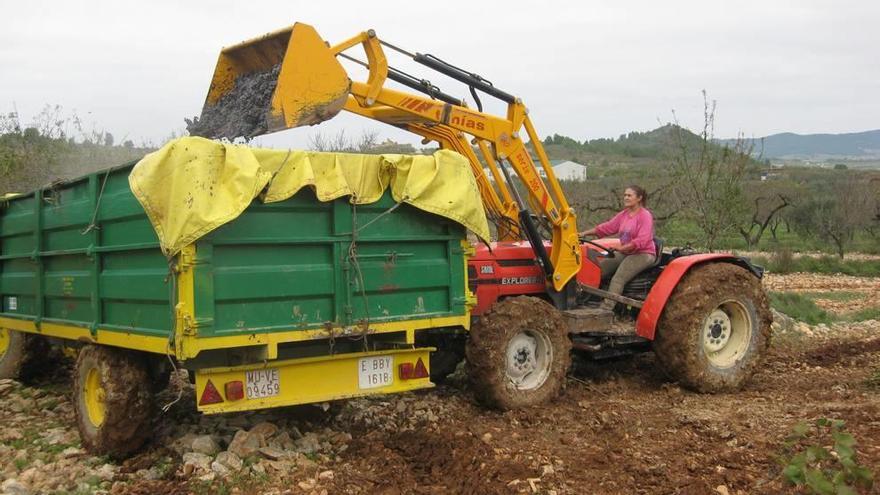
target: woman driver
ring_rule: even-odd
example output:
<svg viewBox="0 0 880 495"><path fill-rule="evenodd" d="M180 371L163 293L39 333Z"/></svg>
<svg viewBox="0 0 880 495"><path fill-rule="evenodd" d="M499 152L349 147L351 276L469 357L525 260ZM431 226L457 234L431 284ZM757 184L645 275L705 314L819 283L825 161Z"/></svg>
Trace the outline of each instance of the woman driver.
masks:
<svg viewBox="0 0 880 495"><path fill-rule="evenodd" d="M620 295L626 283L653 263L657 254L654 243L653 215L645 206L648 195L642 187L632 184L626 188L623 197L625 208L609 220L581 233L581 235L594 235L600 237L618 236L621 244L614 254L600 262L603 280L613 274L607 291ZM605 299L600 307L604 309L613 309L616 301Z"/></svg>

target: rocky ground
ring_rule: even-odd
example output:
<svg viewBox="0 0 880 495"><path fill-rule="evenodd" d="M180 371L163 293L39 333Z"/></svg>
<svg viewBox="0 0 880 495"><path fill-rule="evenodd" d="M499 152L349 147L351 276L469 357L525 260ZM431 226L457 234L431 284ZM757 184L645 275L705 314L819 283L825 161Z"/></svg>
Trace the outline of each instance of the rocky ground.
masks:
<svg viewBox="0 0 880 495"><path fill-rule="evenodd" d="M854 252L852 253L846 253L845 259L849 261L871 261L880 260L880 255L876 254L862 253ZM795 258L807 257L812 258L821 258L835 255L824 252L815 251L811 252L807 251L801 251L799 252L792 252L791 255ZM768 256L772 256L773 253L762 251L751 251L735 250L734 252L738 255L752 258L757 257L767 258Z"/></svg>
<svg viewBox="0 0 880 495"><path fill-rule="evenodd" d="M651 353L601 364L576 359L564 393L553 405L504 413L485 410L477 405L462 374L454 375L449 383L424 392L262 412L208 416L196 414L193 393L186 380L178 378L159 398L160 405L172 404L155 422L154 440L139 454L121 464L85 453L80 447L68 394L70 362L62 359L56 368L27 382L0 381L0 476L3 493L98 493L127 494L184 493L365 494L529 493L558 494L593 493L769 494L788 491L781 478L779 461L785 438L797 422L825 417L846 420L846 429L856 438L859 463L880 474L880 321L811 327L776 314L774 342L765 365L743 392L703 396L680 388L659 374Z"/></svg>
<svg viewBox="0 0 880 495"><path fill-rule="evenodd" d="M816 298L814 302L822 309L839 314L864 310L865 308L880 306L880 277L860 277L844 275L829 275L806 273L796 273L798 274L783 275L767 274L764 279L764 285L768 290L780 292L791 292L813 294L822 294L826 296ZM839 295L846 294L842 300L829 297L835 293Z"/></svg>

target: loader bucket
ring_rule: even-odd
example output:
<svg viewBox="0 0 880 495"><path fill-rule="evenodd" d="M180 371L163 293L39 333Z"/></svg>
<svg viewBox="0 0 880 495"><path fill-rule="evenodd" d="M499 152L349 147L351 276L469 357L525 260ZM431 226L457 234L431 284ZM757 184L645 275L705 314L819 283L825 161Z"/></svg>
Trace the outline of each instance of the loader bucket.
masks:
<svg viewBox="0 0 880 495"><path fill-rule="evenodd" d="M297 23L292 26L222 50L217 63L209 91L200 117L187 122L190 134L204 137L233 139L240 136L247 139L264 134L305 125L314 125L334 117L344 107L351 83L344 69L314 29L309 25Z"/></svg>

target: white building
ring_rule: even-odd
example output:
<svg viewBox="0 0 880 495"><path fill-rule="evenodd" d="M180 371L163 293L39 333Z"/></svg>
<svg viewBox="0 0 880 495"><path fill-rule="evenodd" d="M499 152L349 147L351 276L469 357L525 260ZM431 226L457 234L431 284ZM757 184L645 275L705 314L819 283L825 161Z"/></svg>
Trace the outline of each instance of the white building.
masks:
<svg viewBox="0 0 880 495"><path fill-rule="evenodd" d="M551 164L555 175L558 180L562 180L581 181L586 180L587 167L584 165L576 162L565 160L551 160Z"/></svg>
<svg viewBox="0 0 880 495"><path fill-rule="evenodd" d="M581 181L586 180L587 166L576 162L565 160L550 160L557 180ZM540 176L546 178L546 174L540 164L536 162L536 166L538 169ZM484 172L489 179L493 180L491 172L485 167Z"/></svg>

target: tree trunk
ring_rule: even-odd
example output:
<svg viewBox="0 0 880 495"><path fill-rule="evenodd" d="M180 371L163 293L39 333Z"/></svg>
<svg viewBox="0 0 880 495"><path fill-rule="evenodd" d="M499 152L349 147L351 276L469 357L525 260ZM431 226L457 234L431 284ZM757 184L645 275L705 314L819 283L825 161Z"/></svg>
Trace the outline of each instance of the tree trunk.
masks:
<svg viewBox="0 0 880 495"><path fill-rule="evenodd" d="M772 225L770 227L771 236L773 240L773 241L778 242L777 231L780 222L778 221L774 221Z"/></svg>
<svg viewBox="0 0 880 495"><path fill-rule="evenodd" d="M844 247L845 243L843 237L837 238L839 237L833 237L833 240L837 248L837 253L840 259L843 260L844 258L845 252Z"/></svg>

